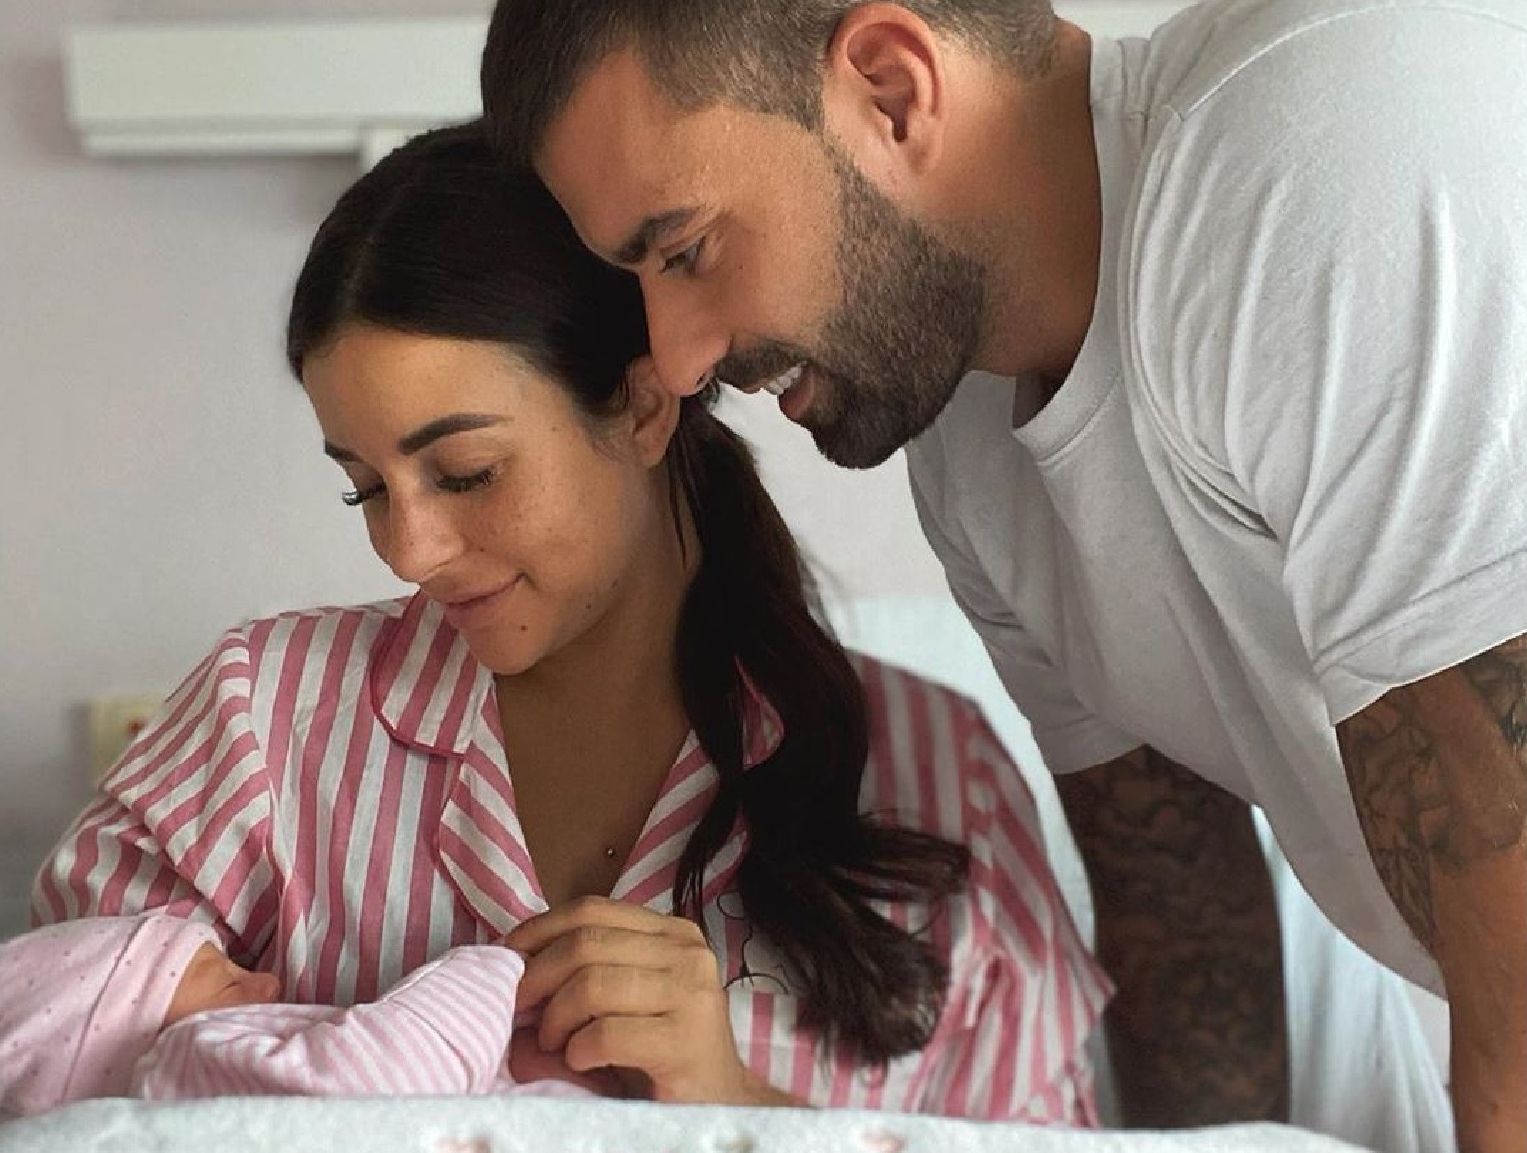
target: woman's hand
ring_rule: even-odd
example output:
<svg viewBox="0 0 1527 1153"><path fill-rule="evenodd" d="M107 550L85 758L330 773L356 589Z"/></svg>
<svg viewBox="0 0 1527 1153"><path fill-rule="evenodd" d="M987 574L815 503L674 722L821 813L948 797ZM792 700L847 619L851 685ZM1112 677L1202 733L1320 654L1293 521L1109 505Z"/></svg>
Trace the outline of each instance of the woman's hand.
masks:
<svg viewBox="0 0 1527 1153"><path fill-rule="evenodd" d="M542 1051L559 1052L568 1068L581 1074L607 1067L628 1071L624 1081L645 1081L653 1100L676 1103L735 1104L794 1104L791 1098L771 1088L743 1065L737 1051L717 961L697 926L682 918L660 914L636 905L589 896L525 922L504 938L504 943L527 957L526 969L519 988L518 1008L530 1008L545 1003L537 1037Z"/></svg>

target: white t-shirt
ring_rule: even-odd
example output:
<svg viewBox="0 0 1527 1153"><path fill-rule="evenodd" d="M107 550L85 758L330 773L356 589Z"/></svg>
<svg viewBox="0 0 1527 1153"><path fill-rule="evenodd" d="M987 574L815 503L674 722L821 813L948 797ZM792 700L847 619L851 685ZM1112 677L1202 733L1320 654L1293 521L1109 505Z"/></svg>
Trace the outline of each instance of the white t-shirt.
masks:
<svg viewBox="0 0 1527 1153"><path fill-rule="evenodd" d="M908 457L923 526L1054 773L1075 772L1145 743L1263 808L1298 876L1327 914L1361 946L1404 975L1441 992L1440 972L1395 910L1365 849L1333 728L1385 694L1527 632L1527 6L1518 0L1220 0L1185 11L1147 40L1094 41L1091 87L1104 210L1103 258L1094 320L1070 377L1047 405L1037 383L972 374Z"/></svg>

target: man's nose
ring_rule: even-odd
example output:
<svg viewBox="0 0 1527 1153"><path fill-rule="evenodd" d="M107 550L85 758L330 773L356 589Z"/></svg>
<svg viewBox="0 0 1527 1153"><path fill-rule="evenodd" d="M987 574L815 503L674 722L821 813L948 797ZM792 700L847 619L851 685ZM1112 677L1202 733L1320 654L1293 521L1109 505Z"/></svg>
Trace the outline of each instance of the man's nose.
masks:
<svg viewBox="0 0 1527 1153"><path fill-rule="evenodd" d="M679 293L659 287L643 285L652 358L663 387L674 395L685 396L698 392L709 380L715 366L729 351L730 335L716 317L690 300L682 299Z"/></svg>

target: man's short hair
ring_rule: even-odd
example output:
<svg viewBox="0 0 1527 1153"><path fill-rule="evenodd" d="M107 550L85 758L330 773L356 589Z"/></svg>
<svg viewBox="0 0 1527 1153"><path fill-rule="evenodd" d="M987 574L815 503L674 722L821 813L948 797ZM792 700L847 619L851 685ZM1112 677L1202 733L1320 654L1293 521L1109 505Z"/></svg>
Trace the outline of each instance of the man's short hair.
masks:
<svg viewBox="0 0 1527 1153"><path fill-rule="evenodd" d="M483 104L491 142L498 153L521 164L529 161L583 79L612 52L636 50L661 91L682 108L697 108L720 102L787 117L813 130L820 127L822 74L827 47L842 18L864 0L499 0L490 25L481 71ZM1050 0L899 0L900 5L925 20L935 31L954 38L1022 76L1042 74L1054 56L1055 18Z"/></svg>

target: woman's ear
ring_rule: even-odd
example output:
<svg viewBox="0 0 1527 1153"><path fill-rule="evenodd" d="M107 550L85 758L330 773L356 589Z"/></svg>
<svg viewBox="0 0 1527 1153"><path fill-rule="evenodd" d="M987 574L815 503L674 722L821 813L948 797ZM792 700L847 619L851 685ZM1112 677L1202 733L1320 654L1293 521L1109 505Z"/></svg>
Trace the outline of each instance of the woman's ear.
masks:
<svg viewBox="0 0 1527 1153"><path fill-rule="evenodd" d="M631 433L639 458L646 467L653 468L660 464L665 458L679 419L682 399L663 387L651 357L644 356L630 366L627 372L628 403L627 416L631 423Z"/></svg>

